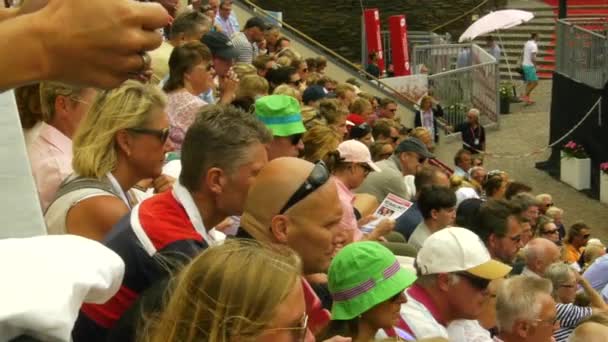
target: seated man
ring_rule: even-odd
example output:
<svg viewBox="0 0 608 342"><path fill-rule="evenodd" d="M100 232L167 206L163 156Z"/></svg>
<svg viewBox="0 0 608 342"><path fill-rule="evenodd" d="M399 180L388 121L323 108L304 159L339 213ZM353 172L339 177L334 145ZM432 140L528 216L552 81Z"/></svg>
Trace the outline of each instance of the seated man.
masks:
<svg viewBox="0 0 608 342"><path fill-rule="evenodd" d="M249 192L241 220L241 228L236 237L247 238L286 245L295 250L302 260L303 274L308 275L327 272L331 260L346 237L346 233L341 225L342 209L338 196L337 187L328 170L322 162L315 164L296 158L278 158L270 162L258 175ZM316 334L329 322L329 313L321 308L319 300L307 282L303 279L308 315L308 327Z"/></svg>
<svg viewBox="0 0 608 342"><path fill-rule="evenodd" d="M465 149L460 149L456 154L454 158L454 162L455 166L454 171L454 175L462 177L468 180L469 176L468 171L472 168L472 156L471 152Z"/></svg>
<svg viewBox="0 0 608 342"><path fill-rule="evenodd" d="M519 251L523 246L521 241L522 227L517 216L517 211L508 202L501 200L489 200L481 205L479 212L473 222L472 229L484 242L493 259L499 260L507 264L513 264Z"/></svg>
<svg viewBox="0 0 608 342"><path fill-rule="evenodd" d="M523 276L508 278L499 289L497 295L496 310L497 322L499 333L495 340L501 342L554 342L553 335L560 322L556 320L556 304L551 295L552 285L549 280L542 278Z"/></svg>
<svg viewBox="0 0 608 342"><path fill-rule="evenodd" d="M368 193L375 196L380 203L390 192L407 200L410 200L409 192L404 181L404 176L411 175L415 175L416 173L427 158L432 158L433 156L423 144L418 139L410 138L403 141L399 144L390 158L376 163L383 172L371 172L360 187L356 189L356 193Z"/></svg>
<svg viewBox="0 0 608 342"><path fill-rule="evenodd" d="M106 239L105 245L120 255L125 263L125 276L120 289L116 295L103 305L83 305L73 332L73 341L105 341L107 332L138 297L140 293L167 274L169 266L179 263L197 254L203 249L218 242L208 232L229 216L241 214L250 183L267 162L266 145L271 139L269 131L257 120L249 114L230 106L211 105L203 108L186 134L181 153L182 168L179 178L173 189L144 201L137 206L115 226Z"/></svg>
<svg viewBox="0 0 608 342"><path fill-rule="evenodd" d="M430 235L440 230L453 224L456 216L456 196L452 190L446 187L438 186L429 186L422 189L417 202L421 213L424 219L416 228L408 241L408 243L419 249Z"/></svg>
<svg viewBox="0 0 608 342"><path fill-rule="evenodd" d="M396 220L395 230L404 236L407 241L415 229L423 220L417 201L422 188L433 185L449 188L450 184L448 177L443 171L435 167L426 165L422 167L416 174L414 180L414 184L416 188L416 193L413 199L412 197L413 204L409 209Z"/></svg>
<svg viewBox="0 0 608 342"><path fill-rule="evenodd" d="M415 262L418 278L412 287L406 291L408 302L401 305L401 318L397 326L419 339L437 337L448 338L446 327L451 321L459 319L476 319L480 314L486 299L488 286L491 280L504 277L511 271L510 267L498 261L492 260L482 241L473 233L467 229L456 227L451 227L439 231L433 234L428 238L419 252Z"/></svg>
<svg viewBox="0 0 608 342"><path fill-rule="evenodd" d="M28 147L28 155L42 210L44 212L53 200L62 181L73 172L72 165L72 138L81 120L88 110L96 93L95 89L78 87L56 82L41 82L40 87L41 108L43 115L44 121L41 125L40 132Z"/></svg>
<svg viewBox="0 0 608 342"><path fill-rule="evenodd" d="M558 246L550 240L543 238L536 238L531 240L530 240L523 250L526 264L521 274L523 275L537 277L543 277L548 266L556 262L560 262L561 252Z"/></svg>

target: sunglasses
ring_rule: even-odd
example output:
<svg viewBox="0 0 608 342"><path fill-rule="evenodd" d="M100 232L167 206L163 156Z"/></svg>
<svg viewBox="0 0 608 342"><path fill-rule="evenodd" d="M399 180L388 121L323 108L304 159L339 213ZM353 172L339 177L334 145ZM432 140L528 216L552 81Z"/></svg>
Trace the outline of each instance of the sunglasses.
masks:
<svg viewBox="0 0 608 342"><path fill-rule="evenodd" d="M418 160L419 163L421 164L425 163L425 162L427 158L423 157L419 157Z"/></svg>
<svg viewBox="0 0 608 342"><path fill-rule="evenodd" d="M302 79L298 79L300 80L292 81L290 81L287 83L293 85L298 86L302 83Z"/></svg>
<svg viewBox="0 0 608 342"><path fill-rule="evenodd" d="M330 173L323 161L318 161L314 166L309 176L304 182L294 193L288 200L279 212L279 214L283 214L290 208L323 185L328 181L330 177Z"/></svg>
<svg viewBox="0 0 608 342"><path fill-rule="evenodd" d="M558 233L559 230L557 229L552 229L554 230L550 230L544 231L541 233L544 235L554 234Z"/></svg>
<svg viewBox="0 0 608 342"><path fill-rule="evenodd" d="M490 282L490 280L477 277L467 272L456 272L455 274L461 277L466 279L473 287L479 290L486 290Z"/></svg>
<svg viewBox="0 0 608 342"><path fill-rule="evenodd" d="M389 109L390 112L395 112L398 110L396 109Z"/></svg>
<svg viewBox="0 0 608 342"><path fill-rule="evenodd" d="M302 139L303 134L301 133L299 134L295 134L290 136L292 146L293 145L298 145Z"/></svg>
<svg viewBox="0 0 608 342"><path fill-rule="evenodd" d="M589 239L590 238L590 234L586 234L581 236L585 239Z"/></svg>
<svg viewBox="0 0 608 342"><path fill-rule="evenodd" d="M396 143L400 137L398 136L390 136L390 140L391 139L393 143Z"/></svg>
<svg viewBox="0 0 608 342"><path fill-rule="evenodd" d="M167 140L170 134L170 128L165 128L160 130L145 128L139 128L135 127L137 128L128 128L127 131L138 134L149 135L155 136L164 144Z"/></svg>

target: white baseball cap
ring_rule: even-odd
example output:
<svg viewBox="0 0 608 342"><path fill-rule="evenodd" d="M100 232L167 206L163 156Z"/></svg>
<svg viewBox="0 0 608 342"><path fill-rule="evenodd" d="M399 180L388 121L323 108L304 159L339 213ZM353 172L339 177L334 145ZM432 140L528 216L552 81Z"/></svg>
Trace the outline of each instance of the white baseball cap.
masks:
<svg viewBox="0 0 608 342"><path fill-rule="evenodd" d="M344 141L338 146L338 150L342 159L347 162L360 163L365 163L370 166L373 170L377 172L381 172L381 170L372 160L371 155L369 149L366 145L359 141L353 139Z"/></svg>
<svg viewBox="0 0 608 342"><path fill-rule="evenodd" d="M434 233L426 239L417 255L416 263L422 275L426 275L442 273L460 272L465 271L480 278L491 280L502 278L511 272L511 267L501 262L492 259L487 249L481 239L474 233L468 229L457 227L446 228Z"/></svg>

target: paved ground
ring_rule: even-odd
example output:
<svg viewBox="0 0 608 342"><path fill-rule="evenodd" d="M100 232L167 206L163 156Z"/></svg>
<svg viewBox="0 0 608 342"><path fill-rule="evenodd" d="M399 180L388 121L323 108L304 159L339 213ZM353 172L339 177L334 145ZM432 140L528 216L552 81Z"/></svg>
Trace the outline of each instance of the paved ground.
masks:
<svg viewBox="0 0 608 342"><path fill-rule="evenodd" d="M584 220L592 227L594 236L608 242L608 206L588 197L565 184L551 177L546 173L533 167L536 162L543 161L548 158L549 153L546 152L529 157L509 158L487 157L485 164L488 170L499 169L509 172L511 178L531 185L534 189L534 193L552 193L555 204L565 210L564 220L567 226L578 220ZM525 107L520 104L512 104L512 114L501 116L500 130L487 132L487 152L502 153L508 152L525 154L548 145L549 125L549 113L551 98L551 81L542 81L532 96L538 103ZM438 146L436 153L442 160L451 161L455 153L461 146L459 141L450 142L443 138L443 143Z"/></svg>

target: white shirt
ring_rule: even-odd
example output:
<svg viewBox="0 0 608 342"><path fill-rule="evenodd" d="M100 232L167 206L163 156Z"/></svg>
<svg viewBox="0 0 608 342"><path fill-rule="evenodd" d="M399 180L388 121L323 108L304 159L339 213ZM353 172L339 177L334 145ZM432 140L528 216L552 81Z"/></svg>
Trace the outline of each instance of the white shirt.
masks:
<svg viewBox="0 0 608 342"><path fill-rule="evenodd" d="M491 342L493 341L489 331L480 326L479 322L476 320L469 320L459 319L461 320L456 320L450 323L447 329L448 334L450 342Z"/></svg>
<svg viewBox="0 0 608 342"><path fill-rule="evenodd" d="M418 339L430 338L437 337L448 338L448 333L445 327L438 322L427 309L424 305L408 295L407 290L406 293L408 301L401 306L400 313L402 318L408 325L413 332L415 337Z"/></svg>
<svg viewBox="0 0 608 342"><path fill-rule="evenodd" d="M534 64L532 60L532 54L536 54L538 52L538 48L537 43L533 40L529 40L525 43L524 47L522 65L529 66L533 66Z"/></svg>
<svg viewBox="0 0 608 342"><path fill-rule="evenodd" d="M424 221L422 221L415 229L410 238L408 241L409 244L419 249L421 248L424 242L431 234L431 233Z"/></svg>
<svg viewBox="0 0 608 342"><path fill-rule="evenodd" d="M539 275L531 270L526 266L523 270L521 274L523 276L528 276L536 278L542 278Z"/></svg>

